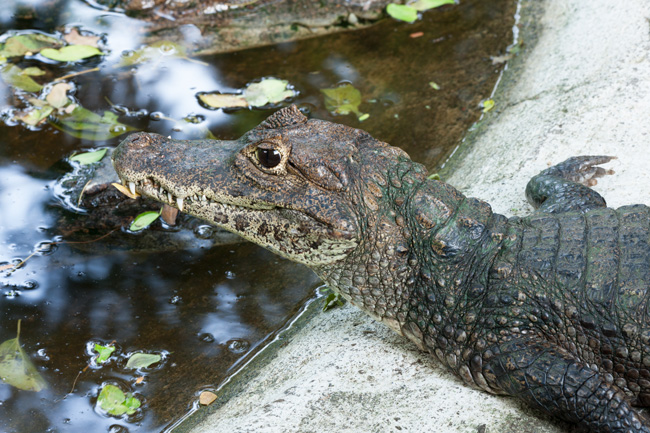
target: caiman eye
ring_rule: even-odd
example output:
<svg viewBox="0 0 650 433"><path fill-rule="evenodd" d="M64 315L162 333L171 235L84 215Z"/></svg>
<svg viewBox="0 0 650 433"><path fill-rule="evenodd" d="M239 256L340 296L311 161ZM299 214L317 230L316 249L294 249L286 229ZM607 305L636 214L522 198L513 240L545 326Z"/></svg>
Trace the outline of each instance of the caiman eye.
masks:
<svg viewBox="0 0 650 433"><path fill-rule="evenodd" d="M279 165L282 159L282 155L278 150L274 149L258 148L256 151L256 156L259 163L262 167L270 169L274 168Z"/></svg>

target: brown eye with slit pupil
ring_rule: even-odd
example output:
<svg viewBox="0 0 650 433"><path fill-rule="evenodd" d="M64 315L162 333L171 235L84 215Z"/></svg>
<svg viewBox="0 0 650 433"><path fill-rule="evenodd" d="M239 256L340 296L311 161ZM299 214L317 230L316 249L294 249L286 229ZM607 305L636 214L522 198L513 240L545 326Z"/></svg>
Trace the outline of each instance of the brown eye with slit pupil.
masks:
<svg viewBox="0 0 650 433"><path fill-rule="evenodd" d="M271 169L279 165L282 159L282 156L280 152L274 149L270 149L258 148L256 152L257 159L261 166Z"/></svg>

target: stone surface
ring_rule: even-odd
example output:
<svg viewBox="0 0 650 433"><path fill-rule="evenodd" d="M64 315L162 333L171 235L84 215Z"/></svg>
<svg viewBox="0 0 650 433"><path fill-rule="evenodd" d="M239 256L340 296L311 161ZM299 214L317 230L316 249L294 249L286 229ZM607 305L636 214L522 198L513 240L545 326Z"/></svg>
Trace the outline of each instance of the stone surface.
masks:
<svg viewBox="0 0 650 433"><path fill-rule="evenodd" d="M570 156L584 154L610 154L620 158L607 166L617 172L600 180L596 188L613 207L636 202L650 203L650 155L647 151L650 128L650 34L649 29L650 3L643 0L632 0L621 6L606 0L547 0L522 3L521 31L525 44L522 53L512 61L494 97L496 104L443 170L443 177L466 194L488 200L496 211L507 215L526 214L531 211L522 194L527 180L539 171ZM412 345L352 307L347 307L326 313L314 313L279 344L253 362L260 371L246 371L219 391L221 406L198 411L180 431L193 427L193 432L417 432L428 431L451 432L558 432L567 431L567 427L529 410L512 399L490 395L467 388Z"/></svg>

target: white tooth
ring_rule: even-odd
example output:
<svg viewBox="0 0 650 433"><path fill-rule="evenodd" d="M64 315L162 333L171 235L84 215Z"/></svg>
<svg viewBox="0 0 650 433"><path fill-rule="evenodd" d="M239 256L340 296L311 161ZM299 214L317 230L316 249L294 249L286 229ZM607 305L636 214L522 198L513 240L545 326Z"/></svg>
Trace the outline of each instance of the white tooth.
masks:
<svg viewBox="0 0 650 433"><path fill-rule="evenodd" d="M178 209L182 212L183 210L183 205L184 199L182 198L177 198L176 201Z"/></svg>
<svg viewBox="0 0 650 433"><path fill-rule="evenodd" d="M159 191L159 192L162 196L165 192L162 186L160 186Z"/></svg>
<svg viewBox="0 0 650 433"><path fill-rule="evenodd" d="M135 195L136 191L136 186L134 182L131 181L128 183L129 189L132 195Z"/></svg>
<svg viewBox="0 0 650 433"><path fill-rule="evenodd" d="M171 193L167 192L167 197L169 202L172 203L173 203L173 197Z"/></svg>
<svg viewBox="0 0 650 433"><path fill-rule="evenodd" d="M127 183L126 179L121 178L120 181L121 179L121 184L124 186L128 185L127 184Z"/></svg>
<svg viewBox="0 0 650 433"><path fill-rule="evenodd" d="M204 195L202 195L201 198L202 201L207 201L207 197Z"/></svg>

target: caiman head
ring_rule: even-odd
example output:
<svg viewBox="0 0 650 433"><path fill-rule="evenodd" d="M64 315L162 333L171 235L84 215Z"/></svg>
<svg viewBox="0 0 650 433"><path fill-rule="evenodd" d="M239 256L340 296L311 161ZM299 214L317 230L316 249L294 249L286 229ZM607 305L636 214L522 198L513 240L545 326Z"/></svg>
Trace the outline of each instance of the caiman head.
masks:
<svg viewBox="0 0 650 433"><path fill-rule="evenodd" d="M238 140L232 141L200 140L175 140L149 133L135 133L126 138L113 153L113 164L123 182L143 194L240 235L280 255L312 267L327 265L343 259L361 243L368 219L366 213L378 207L377 198L368 188L368 182L377 177L375 173L386 169L382 165L387 157L406 156L405 152L375 140L365 132L342 125L316 120L308 120L294 105L280 110ZM371 182L377 189L377 182L386 184L386 179Z"/></svg>

